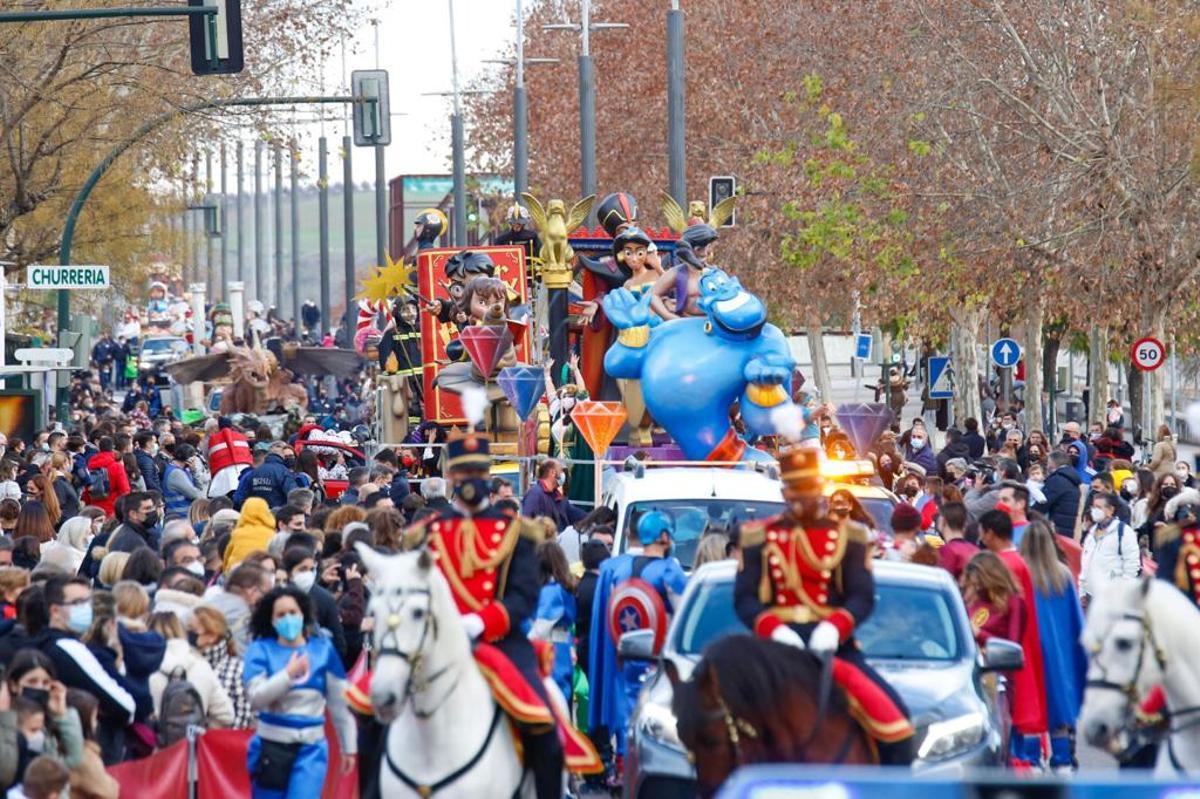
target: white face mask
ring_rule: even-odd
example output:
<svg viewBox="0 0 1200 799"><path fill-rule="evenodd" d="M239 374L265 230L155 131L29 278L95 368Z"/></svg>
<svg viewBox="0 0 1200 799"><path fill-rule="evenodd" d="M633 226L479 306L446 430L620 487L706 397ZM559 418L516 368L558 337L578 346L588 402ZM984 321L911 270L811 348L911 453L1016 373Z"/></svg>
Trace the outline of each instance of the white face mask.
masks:
<svg viewBox="0 0 1200 799"><path fill-rule="evenodd" d="M40 753L44 751L45 741L45 731L38 731L33 733L26 735L26 742L29 749L34 752Z"/></svg>
<svg viewBox="0 0 1200 799"><path fill-rule="evenodd" d="M918 450L922 449L925 445L925 439L914 437L910 439L912 445L914 449Z"/></svg>
<svg viewBox="0 0 1200 799"><path fill-rule="evenodd" d="M1091 510L1091 517L1094 522L1098 524L1103 522L1106 516L1105 512L1102 508L1093 507Z"/></svg>
<svg viewBox="0 0 1200 799"><path fill-rule="evenodd" d="M185 565L185 569L198 577L203 578L205 572L203 564L198 561L194 561Z"/></svg>
<svg viewBox="0 0 1200 799"><path fill-rule="evenodd" d="M293 575L292 582L295 586L305 593L309 592L315 583L316 576L315 571L307 571L303 572L298 572Z"/></svg>
<svg viewBox="0 0 1200 799"><path fill-rule="evenodd" d="M1186 470L1177 470L1176 473L1177 477L1182 481L1186 481L1189 476L1189 472Z"/></svg>

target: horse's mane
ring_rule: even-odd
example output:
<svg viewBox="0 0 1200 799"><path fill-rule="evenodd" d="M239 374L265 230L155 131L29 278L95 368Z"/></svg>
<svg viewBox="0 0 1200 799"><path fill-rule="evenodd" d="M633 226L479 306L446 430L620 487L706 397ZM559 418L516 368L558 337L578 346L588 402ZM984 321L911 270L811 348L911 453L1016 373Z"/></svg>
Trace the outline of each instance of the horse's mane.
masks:
<svg viewBox="0 0 1200 799"><path fill-rule="evenodd" d="M732 635L720 638L708 646L691 680L693 685L702 683L709 670L715 669L722 699L733 715L748 722L758 730L764 745L781 756L787 755L805 744L815 721L821 665L814 656L783 644L746 635ZM676 702L680 728L701 724L699 701ZM826 707L826 715L843 715L849 712L844 694L833 686Z"/></svg>

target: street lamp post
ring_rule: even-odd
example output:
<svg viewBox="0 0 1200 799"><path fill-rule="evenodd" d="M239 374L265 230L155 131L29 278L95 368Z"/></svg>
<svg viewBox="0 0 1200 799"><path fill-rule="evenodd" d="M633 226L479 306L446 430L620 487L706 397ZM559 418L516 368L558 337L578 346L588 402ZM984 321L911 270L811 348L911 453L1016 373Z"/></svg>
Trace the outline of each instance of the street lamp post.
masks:
<svg viewBox="0 0 1200 799"><path fill-rule="evenodd" d="M669 191L681 208L688 208L686 190L685 107L684 17L678 0L672 0L672 6L667 15L667 71L668 125L668 177Z"/></svg>
<svg viewBox="0 0 1200 799"><path fill-rule="evenodd" d="M343 195L344 211L344 294L347 342L352 341L354 329L354 318L350 311L353 304L355 261L354 190L352 163L353 140L351 136L343 136L342 143L344 191Z"/></svg>
<svg viewBox="0 0 1200 799"><path fill-rule="evenodd" d="M581 193L585 197L596 193L596 137L594 72L590 49L590 31L629 28L627 23L591 22L591 0L581 0L581 23L560 23L543 25L543 30L564 30L579 31L581 36L581 47L578 59L580 137L580 161ZM594 213L589 213L589 221L594 218Z"/></svg>
<svg viewBox="0 0 1200 799"><path fill-rule="evenodd" d="M283 205L282 201L283 187L282 156L279 142L273 142L274 188L274 290L273 295L275 309L282 318L283 310Z"/></svg>
<svg viewBox="0 0 1200 799"><path fill-rule="evenodd" d="M329 209L328 140L323 134L319 139L318 164L318 198L319 220L319 268L321 327L328 329L331 325L331 298ZM316 339L318 344L323 338L319 327Z"/></svg>
<svg viewBox="0 0 1200 799"><path fill-rule="evenodd" d="M299 257L299 207L298 184L298 162L296 144L294 140L289 145L290 177L290 215L292 308L294 324L299 338L301 327L301 305Z"/></svg>
<svg viewBox="0 0 1200 799"><path fill-rule="evenodd" d="M237 230L236 243L237 247L236 260L236 281L244 281L245 276L244 265L244 200L243 195L244 173L244 145L240 139L237 143L235 156L236 164L236 214Z"/></svg>
<svg viewBox="0 0 1200 799"><path fill-rule="evenodd" d="M461 93L458 79L454 5L453 0L447 0L449 13L453 111L451 120L453 190L453 242L456 247L465 247L467 243L466 224L465 164L463 131L461 111Z"/></svg>
<svg viewBox="0 0 1200 799"><path fill-rule="evenodd" d="M220 289L212 292L213 299L227 298L228 270L228 225L227 212L228 208L227 187L227 159L226 144L222 140L220 152L220 209L222 234L220 244Z"/></svg>
<svg viewBox="0 0 1200 799"><path fill-rule="evenodd" d="M254 286L252 297L262 302L265 296L269 302L266 292L265 241L263 233L265 225L263 202L263 171L264 143L260 138L255 144L254 175L254 197L253 208L255 241L254 246Z"/></svg>

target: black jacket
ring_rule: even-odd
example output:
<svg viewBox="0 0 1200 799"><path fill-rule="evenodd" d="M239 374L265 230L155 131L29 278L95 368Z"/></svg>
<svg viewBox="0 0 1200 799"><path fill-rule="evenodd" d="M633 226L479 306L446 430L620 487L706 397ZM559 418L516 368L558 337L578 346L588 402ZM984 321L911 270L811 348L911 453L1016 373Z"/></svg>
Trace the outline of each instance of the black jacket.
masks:
<svg viewBox="0 0 1200 799"><path fill-rule="evenodd" d="M961 438L949 443L940 451L936 457L938 471L938 475L945 481L949 482L950 477L946 470L946 465L949 460L956 458L960 458L966 460L969 464L972 460L969 445Z"/></svg>
<svg viewBox="0 0 1200 799"><path fill-rule="evenodd" d="M964 442L967 446L969 451L969 460L973 461L982 458L984 454L986 446L986 441L983 436L976 432L965 432L960 440Z"/></svg>
<svg viewBox="0 0 1200 799"><path fill-rule="evenodd" d="M57 678L69 688L76 688L92 694L99 702L99 716L101 720L124 726L132 722L140 712L135 698L136 690L132 690L125 677L117 672L112 662L106 665L108 658L100 657L89 647L69 633L53 628L46 628L31 640L30 645L44 653L54 664Z"/></svg>
<svg viewBox="0 0 1200 799"><path fill-rule="evenodd" d="M1081 479L1074 467L1068 465L1058 468L1047 477L1043 490L1046 499L1044 503L1035 506L1034 510L1046 516L1060 534L1073 537L1079 507Z"/></svg>
<svg viewBox="0 0 1200 799"><path fill-rule="evenodd" d="M259 497L265 500L269 508L277 508L286 504L288 493L300 486L294 474L279 455L270 452L259 467L245 470L241 476L238 487L233 496L234 505L240 509L245 500L250 497Z"/></svg>
<svg viewBox="0 0 1200 799"><path fill-rule="evenodd" d="M319 585L314 585L308 593L313 605L314 615L319 626L330 633L332 643L339 656L345 663L347 655L347 648L345 634L336 600L328 591ZM348 667L352 664L344 664Z"/></svg>
<svg viewBox="0 0 1200 799"><path fill-rule="evenodd" d="M144 450L135 447L134 455L139 471L142 475L147 491L163 491L159 475L158 463L154 457Z"/></svg>

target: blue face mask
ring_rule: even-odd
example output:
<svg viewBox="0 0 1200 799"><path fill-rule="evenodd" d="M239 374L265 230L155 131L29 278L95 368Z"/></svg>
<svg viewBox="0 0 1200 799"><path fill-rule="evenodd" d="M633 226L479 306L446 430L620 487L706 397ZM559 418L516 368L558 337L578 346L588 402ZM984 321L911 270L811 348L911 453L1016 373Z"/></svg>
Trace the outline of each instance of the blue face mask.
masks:
<svg viewBox="0 0 1200 799"><path fill-rule="evenodd" d="M275 630L280 637L287 641L293 641L300 637L303 630L303 619L301 615L293 614L289 614L275 620L273 625Z"/></svg>
<svg viewBox="0 0 1200 799"><path fill-rule="evenodd" d="M67 625L72 632L79 634L83 634L90 628L93 618L93 609L91 603L89 602L84 604L70 606L69 611Z"/></svg>

